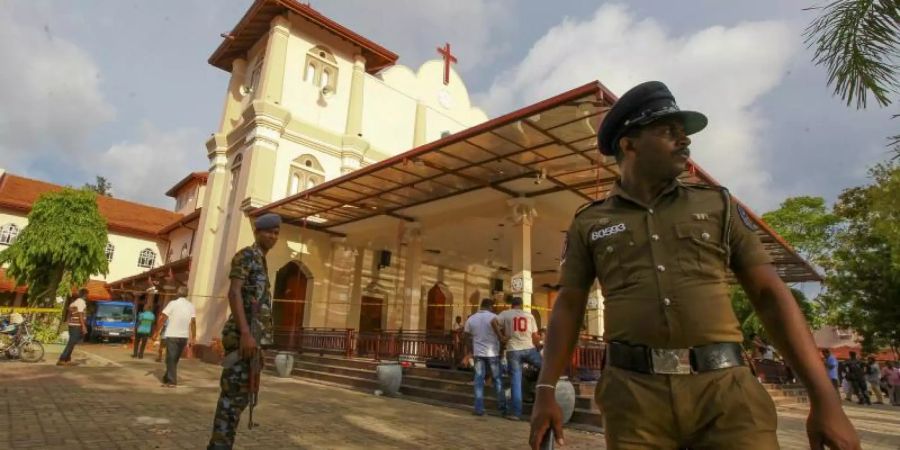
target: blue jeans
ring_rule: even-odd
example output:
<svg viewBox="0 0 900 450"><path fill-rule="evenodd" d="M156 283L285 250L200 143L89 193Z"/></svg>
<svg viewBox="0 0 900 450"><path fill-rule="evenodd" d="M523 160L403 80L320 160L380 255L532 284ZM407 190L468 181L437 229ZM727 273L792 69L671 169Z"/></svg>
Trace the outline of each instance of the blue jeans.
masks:
<svg viewBox="0 0 900 450"><path fill-rule="evenodd" d="M539 369L542 364L542 357L535 347L529 349L514 351L507 351L507 358L510 375L511 391L512 413L517 417L522 416L522 363L526 362Z"/></svg>
<svg viewBox="0 0 900 450"><path fill-rule="evenodd" d="M500 369L500 357L475 357L474 369L475 367L474 383L475 405L475 414L484 414L484 389L486 370L487 365L490 369L499 409L502 413L506 413L506 399L502 384Z"/></svg>
<svg viewBox="0 0 900 450"><path fill-rule="evenodd" d="M82 339L82 331L81 326L74 326L68 325L69 334L69 338L64 351L60 354L59 361L62 362L70 362L73 351L76 344L80 343Z"/></svg>

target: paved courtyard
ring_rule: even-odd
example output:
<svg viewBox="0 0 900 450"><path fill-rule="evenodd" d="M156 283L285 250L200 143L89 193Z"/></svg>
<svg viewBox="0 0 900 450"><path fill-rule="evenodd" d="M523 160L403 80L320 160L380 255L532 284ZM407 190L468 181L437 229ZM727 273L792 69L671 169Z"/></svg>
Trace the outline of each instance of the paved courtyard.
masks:
<svg viewBox="0 0 900 450"><path fill-rule="evenodd" d="M38 364L0 361L0 448L78 449L136 449L205 448L218 389L218 367L194 361L181 361L178 389L161 388L158 380L164 367L149 356L142 360L131 360L129 351L118 345L85 345L77 351L74 359L83 363L80 367L60 368L54 365L57 349L50 347L45 361ZM246 412L239 430L236 448L384 449L449 448L506 449L526 448L528 425L491 417L476 418L464 410L434 406L295 380L264 376L259 408L255 410L256 429L246 430ZM862 408L847 404L846 409L863 436L865 449L900 449L900 408L881 406ZM780 435L783 448L807 448L803 426L806 410L801 407L780 409ZM601 434L567 430L567 449L603 449Z"/></svg>

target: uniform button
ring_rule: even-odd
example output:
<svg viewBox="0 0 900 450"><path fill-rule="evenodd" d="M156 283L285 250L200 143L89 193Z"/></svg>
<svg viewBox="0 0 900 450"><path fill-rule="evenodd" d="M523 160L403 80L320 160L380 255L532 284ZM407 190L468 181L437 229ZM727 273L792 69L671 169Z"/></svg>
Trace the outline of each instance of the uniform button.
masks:
<svg viewBox="0 0 900 450"><path fill-rule="evenodd" d="M663 302L665 306L670 306L671 304L671 300L669 298L665 298L664 297Z"/></svg>
<svg viewBox="0 0 900 450"><path fill-rule="evenodd" d="M658 242L659 238L658 234L653 234L652 236L651 234L651 239Z"/></svg>
<svg viewBox="0 0 900 450"><path fill-rule="evenodd" d="M609 253L613 252L613 250L614 250L612 246L607 246L606 248L606 252Z"/></svg>
<svg viewBox="0 0 900 450"><path fill-rule="evenodd" d="M653 213L654 215L654 211L651 207L649 210L648 208L648 213L652 215Z"/></svg>
<svg viewBox="0 0 900 450"><path fill-rule="evenodd" d="M709 233L705 232L704 232L701 234L701 238L704 240L708 240L710 237Z"/></svg>
<svg viewBox="0 0 900 450"><path fill-rule="evenodd" d="M659 272L664 272L666 269L664 265L659 265L658 264L657 269Z"/></svg>

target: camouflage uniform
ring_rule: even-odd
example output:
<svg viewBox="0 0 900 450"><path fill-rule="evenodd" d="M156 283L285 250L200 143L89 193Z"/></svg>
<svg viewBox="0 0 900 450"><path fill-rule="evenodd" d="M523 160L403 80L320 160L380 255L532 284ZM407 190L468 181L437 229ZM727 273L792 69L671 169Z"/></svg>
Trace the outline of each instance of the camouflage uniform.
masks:
<svg viewBox="0 0 900 450"><path fill-rule="evenodd" d="M254 244L237 252L232 261L229 278L244 281L241 291L245 317L250 322L252 315L252 306L254 301L259 302L258 328L262 332L255 338L260 348L272 345L271 324L271 296L266 259L258 245ZM250 364L249 360L243 359L223 369L220 382L221 390L214 419L212 435L208 449L229 449L233 447L235 433L241 414L250 401L250 388L249 384ZM225 323L222 334L222 342L226 356L240 349L240 329L233 315Z"/></svg>

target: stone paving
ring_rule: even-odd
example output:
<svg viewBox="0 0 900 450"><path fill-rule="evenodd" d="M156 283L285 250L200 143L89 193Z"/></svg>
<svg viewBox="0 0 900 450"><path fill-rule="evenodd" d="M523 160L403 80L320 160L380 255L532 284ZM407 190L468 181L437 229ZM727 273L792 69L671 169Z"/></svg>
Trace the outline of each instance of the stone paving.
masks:
<svg viewBox="0 0 900 450"><path fill-rule="evenodd" d="M192 449L205 448L218 390L219 367L188 360L179 364L179 388L171 389L159 387L164 365L149 356L143 360L132 360L127 350L117 345L86 345L77 350L74 359L83 363L80 367L62 368L54 366L57 349L50 345L45 362L36 364L2 361L0 369L0 448L79 449ZM263 376L260 403L254 417L259 426L248 431L245 412L235 448L384 449L449 448L498 449L526 448L528 425L491 417L475 417L465 410L428 405L297 380ZM848 404L846 408L863 436L865 449L900 449L900 408L881 406L863 408ZM780 408L780 438L784 448L808 448L803 430L806 412L802 407ZM603 449L601 434L567 429L567 449Z"/></svg>

